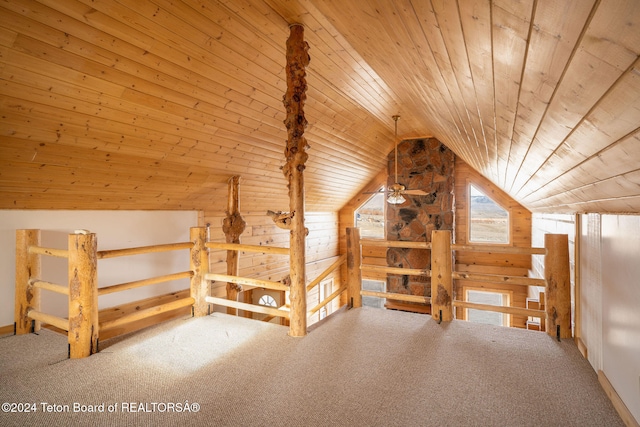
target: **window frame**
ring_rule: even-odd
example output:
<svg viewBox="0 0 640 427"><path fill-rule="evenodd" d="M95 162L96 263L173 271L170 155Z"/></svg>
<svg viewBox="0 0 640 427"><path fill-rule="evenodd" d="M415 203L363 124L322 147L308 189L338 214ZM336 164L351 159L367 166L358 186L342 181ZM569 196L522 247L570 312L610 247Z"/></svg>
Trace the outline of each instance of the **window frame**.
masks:
<svg viewBox="0 0 640 427"><path fill-rule="evenodd" d="M506 307L512 307L513 291L502 289L498 289L479 287L465 286L463 287L464 299L465 301L474 302L469 300L469 292L478 292L502 295L502 304L499 306ZM513 318L512 314L496 312L502 316L502 327L513 327ZM469 308L464 308L464 320L469 322Z"/></svg>
<svg viewBox="0 0 640 427"><path fill-rule="evenodd" d="M466 209L467 213L467 241L469 244L503 246L511 246L513 237L512 222L512 211L494 198L487 195L488 192L483 185L469 181L467 181L466 192L467 205ZM498 242L476 241L471 239L472 218L471 211L471 187L473 187L480 192L507 213L507 242Z"/></svg>
<svg viewBox="0 0 640 427"><path fill-rule="evenodd" d="M353 219L354 227L359 229L357 216L359 210L376 196L381 195L382 197L382 213L383 211L382 220L383 226L382 237L363 237L361 231L361 238L365 238L375 240L386 240L387 232L386 233L387 225L387 205L386 201L387 193L386 186L382 185L373 194L360 204L353 210Z"/></svg>

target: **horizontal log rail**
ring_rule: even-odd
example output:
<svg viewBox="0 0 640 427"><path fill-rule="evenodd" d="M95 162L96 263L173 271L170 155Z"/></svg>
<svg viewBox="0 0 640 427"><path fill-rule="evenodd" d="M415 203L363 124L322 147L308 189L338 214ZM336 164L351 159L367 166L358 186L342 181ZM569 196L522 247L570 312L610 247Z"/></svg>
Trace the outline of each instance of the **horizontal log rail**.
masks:
<svg viewBox="0 0 640 427"><path fill-rule="evenodd" d="M150 317L167 312L175 310L188 306L192 306L195 301L192 297L180 299L167 303L134 312L116 319L99 323L100 332L106 330L121 326L136 321Z"/></svg>
<svg viewBox="0 0 640 427"><path fill-rule="evenodd" d="M308 284L306 288L307 292L311 291L317 285L334 271L341 266L346 262L346 254L343 254L333 263L326 269L321 273L312 281Z"/></svg>
<svg viewBox="0 0 640 427"><path fill-rule="evenodd" d="M192 277L194 273L191 270L182 272L159 276L135 281L98 288L98 296L99 296L122 291L155 284Z"/></svg>
<svg viewBox="0 0 640 427"><path fill-rule="evenodd" d="M400 267L377 266L375 265L361 265L361 271L373 272L378 273L384 273L400 275L412 275L414 276L423 275L427 277L431 277L431 270L427 269L416 269Z"/></svg>
<svg viewBox="0 0 640 427"><path fill-rule="evenodd" d="M176 243L156 245L152 245L140 247L98 251L97 256L98 259L103 259L126 256L142 254L162 252L178 250L190 249L194 246L192 242L185 242L181 243Z"/></svg>
<svg viewBox="0 0 640 427"><path fill-rule="evenodd" d="M451 244L451 249L456 251L465 252L473 252L496 253L512 254L535 255L545 255L547 252L546 248L522 247L503 246L491 245L473 245Z"/></svg>
<svg viewBox="0 0 640 427"><path fill-rule="evenodd" d="M30 285L36 288L43 289L57 293L67 295L69 295L69 287L49 282L36 279L30 279L29 282Z"/></svg>
<svg viewBox="0 0 640 427"><path fill-rule="evenodd" d="M62 258L69 258L69 251L65 249L61 249L51 248L36 246L29 246L28 251L31 254L44 255Z"/></svg>
<svg viewBox="0 0 640 427"><path fill-rule="evenodd" d="M528 309L520 307L502 306L498 306L487 304L474 303L466 301L453 300L453 306L456 307L466 308L503 313L528 317L528 316L541 318L545 318L546 312L543 310Z"/></svg>
<svg viewBox="0 0 640 427"><path fill-rule="evenodd" d="M227 250L232 250L248 252L262 253L266 254L289 255L289 248L256 245L240 244L220 242L206 242L205 247L210 249Z"/></svg>
<svg viewBox="0 0 640 427"><path fill-rule="evenodd" d="M467 252L501 253L510 254L546 255L546 248L522 247L503 246L493 245L473 245L451 244L451 249L456 251ZM432 249L431 242L397 241L392 241L372 239L361 239L359 243L363 246L377 247L396 248L423 249Z"/></svg>
<svg viewBox="0 0 640 427"><path fill-rule="evenodd" d="M280 282L257 279L235 276L223 274L209 273L204 276L206 280L218 281L222 282L233 283L242 285L246 285L269 289L283 291L288 291L290 287Z"/></svg>
<svg viewBox="0 0 640 427"><path fill-rule="evenodd" d="M48 324L65 331L69 331L69 319L63 318L57 316L44 313L39 311L33 310L28 310L27 316L32 319L43 323Z"/></svg>
<svg viewBox="0 0 640 427"><path fill-rule="evenodd" d="M544 287L546 282L544 279L519 276L515 276L499 275L478 273L464 272L452 272L452 279L486 282L497 284L505 284L529 286L540 286Z"/></svg>
<svg viewBox="0 0 640 427"><path fill-rule="evenodd" d="M345 291L347 290L347 286L346 283L343 285L327 297L326 297L324 301L320 302L317 306L313 307L308 313L309 316L314 314L320 310L322 308L328 304Z"/></svg>
<svg viewBox="0 0 640 427"><path fill-rule="evenodd" d="M278 308L271 307L247 303L230 300L223 298L207 296L204 301L212 304L244 310L273 316L282 317L289 319L290 315L289 311Z"/></svg>
<svg viewBox="0 0 640 427"><path fill-rule="evenodd" d="M377 247L398 248L423 249L431 249L431 242L398 241L378 240L374 239L360 239L360 244L363 246Z"/></svg>
<svg viewBox="0 0 640 427"><path fill-rule="evenodd" d="M361 290L361 295L364 296L383 298L401 301L410 302L415 302L420 303L431 304L431 298L424 296L401 294L397 293L379 292L375 291Z"/></svg>

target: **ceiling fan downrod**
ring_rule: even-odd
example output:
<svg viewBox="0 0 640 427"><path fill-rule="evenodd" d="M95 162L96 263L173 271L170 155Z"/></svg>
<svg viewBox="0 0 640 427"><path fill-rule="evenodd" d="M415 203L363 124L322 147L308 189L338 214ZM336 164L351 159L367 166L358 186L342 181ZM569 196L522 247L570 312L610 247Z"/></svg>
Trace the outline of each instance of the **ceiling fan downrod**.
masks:
<svg viewBox="0 0 640 427"><path fill-rule="evenodd" d="M395 177L394 184L388 188L392 191L387 198L387 202L391 204L403 204L406 200L401 193L404 189L404 187L398 183L398 162L397 139L397 127L398 123L399 115L393 115L392 117L395 123L394 142L394 155Z"/></svg>

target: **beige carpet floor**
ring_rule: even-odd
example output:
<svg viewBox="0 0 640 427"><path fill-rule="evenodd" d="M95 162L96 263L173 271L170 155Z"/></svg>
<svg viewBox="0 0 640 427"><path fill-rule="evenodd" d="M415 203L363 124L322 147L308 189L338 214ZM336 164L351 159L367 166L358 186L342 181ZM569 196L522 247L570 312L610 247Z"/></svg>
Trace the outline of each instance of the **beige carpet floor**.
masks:
<svg viewBox="0 0 640 427"><path fill-rule="evenodd" d="M337 312L303 338L290 338L285 327L217 313L205 317L174 320L103 344L99 353L83 360L67 360L66 337L44 330L36 334L0 338L0 426L68 426L203 425L222 426L619 426L623 424L599 384L595 373L570 340L557 341L543 333L490 326L459 321L439 325L428 316L369 308Z"/></svg>

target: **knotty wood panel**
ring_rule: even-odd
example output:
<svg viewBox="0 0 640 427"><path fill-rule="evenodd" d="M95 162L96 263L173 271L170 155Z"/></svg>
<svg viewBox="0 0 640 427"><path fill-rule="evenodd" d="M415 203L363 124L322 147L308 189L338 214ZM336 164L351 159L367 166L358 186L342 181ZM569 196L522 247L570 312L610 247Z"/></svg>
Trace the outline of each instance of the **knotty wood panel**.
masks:
<svg viewBox="0 0 640 427"><path fill-rule="evenodd" d="M227 179L234 174L243 176L242 204L256 211L288 209L286 182L280 170L284 160L285 43L290 23L303 23L311 57L305 111L309 123L305 135L311 147L305 173L306 206L309 211L338 212L383 169L394 144L392 115L400 113L399 138L437 137L465 162L528 209L541 212L640 212L637 139L640 131L639 83L640 5L636 0L501 0L417 1L267 0L205 1L11 0L0 5L0 208L61 209L190 209L223 212Z"/></svg>

